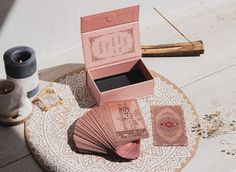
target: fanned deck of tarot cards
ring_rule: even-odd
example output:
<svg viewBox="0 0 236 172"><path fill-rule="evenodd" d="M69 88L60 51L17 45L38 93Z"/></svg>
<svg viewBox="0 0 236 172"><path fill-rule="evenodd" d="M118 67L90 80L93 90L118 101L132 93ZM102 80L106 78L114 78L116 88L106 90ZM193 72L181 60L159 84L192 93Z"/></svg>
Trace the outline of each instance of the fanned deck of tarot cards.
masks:
<svg viewBox="0 0 236 172"><path fill-rule="evenodd" d="M73 135L75 144L77 148L78 152L92 154L101 154L120 157L129 160L135 159L139 157L140 147L140 139L146 138L150 137L143 117L140 109L136 100L129 100L127 101L122 101L110 103L97 107L93 108L77 120L75 126Z"/></svg>

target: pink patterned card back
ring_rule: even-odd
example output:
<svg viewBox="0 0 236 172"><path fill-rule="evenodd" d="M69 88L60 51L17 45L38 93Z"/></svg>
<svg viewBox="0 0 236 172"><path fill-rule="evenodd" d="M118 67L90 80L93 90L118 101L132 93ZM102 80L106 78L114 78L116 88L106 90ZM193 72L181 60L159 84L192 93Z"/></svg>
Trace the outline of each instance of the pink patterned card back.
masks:
<svg viewBox="0 0 236 172"><path fill-rule="evenodd" d="M180 105L176 105L172 106L171 105L165 106L153 105L155 106L151 106L152 120L153 133L153 137L154 145L157 146L186 146L187 144L187 138L183 111Z"/></svg>

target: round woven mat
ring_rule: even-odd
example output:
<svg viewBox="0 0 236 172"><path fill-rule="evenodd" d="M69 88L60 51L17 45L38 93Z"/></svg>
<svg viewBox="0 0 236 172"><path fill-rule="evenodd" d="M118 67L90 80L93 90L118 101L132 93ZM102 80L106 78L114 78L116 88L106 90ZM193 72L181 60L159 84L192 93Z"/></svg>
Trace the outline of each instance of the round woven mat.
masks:
<svg viewBox="0 0 236 172"><path fill-rule="evenodd" d="M141 145L141 150L139 158L130 162L114 162L101 156L78 154L73 151L72 140L72 133L71 126L75 120L89 110L89 107L93 106L95 102L86 87L86 73L83 67L79 69L75 70L55 79L55 83L51 83L46 87L52 87L60 97L64 99L64 104L53 108L46 112L42 112L36 105L32 115L25 123L25 131L26 141L36 161L47 171L70 172L87 171L148 171L146 172L155 171L178 171L186 165L195 154L200 137L195 132L191 132L191 128L199 123L197 114L193 106L186 96L179 88L162 76L154 72L155 80L155 87L154 94L148 97L139 99L138 101L144 115L145 120L147 124L150 135L152 136L152 126L150 110L149 108L151 104L156 104L167 105L177 104L181 105L184 111L184 114L188 139L188 146L182 147L164 147L153 146L153 142L152 137L142 140Z"/></svg>

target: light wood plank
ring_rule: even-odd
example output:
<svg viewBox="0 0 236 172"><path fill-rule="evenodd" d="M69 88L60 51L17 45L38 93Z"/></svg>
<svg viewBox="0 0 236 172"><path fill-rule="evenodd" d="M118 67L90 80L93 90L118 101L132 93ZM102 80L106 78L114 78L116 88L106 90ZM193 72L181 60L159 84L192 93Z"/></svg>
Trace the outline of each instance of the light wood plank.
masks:
<svg viewBox="0 0 236 172"><path fill-rule="evenodd" d="M230 0L223 3L214 2L216 3L206 1L200 5L188 9L175 14L167 16L180 30L192 40L202 39L205 47L205 53L199 57L169 58L147 58L143 59L146 65L150 68L162 74L179 86L181 86L210 74L211 74L220 69L236 64L235 52L236 40L235 34L236 22L236 12L235 14L236 5L235 1ZM153 23L148 26L144 26L141 30L142 44L158 44L179 42L184 39L167 24L162 22L160 16L157 16L157 21L153 21Z"/></svg>
<svg viewBox="0 0 236 172"><path fill-rule="evenodd" d="M182 89L188 97L192 102L196 109L201 120L204 114L208 114L214 112L218 110L223 111L236 111L236 65L229 68L202 79L190 84L183 87ZM216 172L236 170L235 161L235 156L232 156L221 153L221 149L228 146L219 144L220 140L225 137L218 136L220 137L209 139L205 139L201 141L198 149L197 154L184 169L183 171L199 172L200 171L212 171ZM236 132L233 138L236 139L235 137Z"/></svg>
<svg viewBox="0 0 236 172"><path fill-rule="evenodd" d="M224 70L192 83L181 88L188 96L194 105L200 115L203 115L208 112L222 107L229 108L236 108L236 65L235 65Z"/></svg>
<svg viewBox="0 0 236 172"><path fill-rule="evenodd" d="M0 125L0 167L4 166L22 157L30 154L30 153L25 143L24 132L24 126L22 123L21 125L12 127L8 127Z"/></svg>
<svg viewBox="0 0 236 172"><path fill-rule="evenodd" d="M0 167L0 172L43 172L43 170L35 161L31 155L24 157L21 159L5 167L1 168Z"/></svg>

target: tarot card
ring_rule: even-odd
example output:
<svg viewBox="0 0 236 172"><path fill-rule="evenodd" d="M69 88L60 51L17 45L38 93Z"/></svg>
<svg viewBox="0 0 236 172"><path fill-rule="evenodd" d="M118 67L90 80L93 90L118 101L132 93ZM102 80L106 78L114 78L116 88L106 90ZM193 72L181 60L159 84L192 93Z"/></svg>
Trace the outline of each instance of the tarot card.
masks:
<svg viewBox="0 0 236 172"><path fill-rule="evenodd" d="M115 138L118 142L121 141L133 141L135 140L149 137L149 134L143 117L139 107L136 101L135 100L131 101L122 101L108 104L110 111L111 115L110 115L112 120L109 122L113 123L109 125L113 128L112 132L113 131Z"/></svg>
<svg viewBox="0 0 236 172"><path fill-rule="evenodd" d="M55 91L51 88L45 88L47 89L43 90L42 95L38 96L37 98L33 100L33 104L38 105L38 106L42 111L46 111L46 112L52 108L58 105L64 104L63 103L63 99L57 95Z"/></svg>
<svg viewBox="0 0 236 172"><path fill-rule="evenodd" d="M74 132L74 139L78 152L85 153L96 153L114 156L115 155L122 158L129 160L138 158L140 150L140 139L145 138L149 136L144 119L136 101L134 100L128 100L126 101L114 102L97 107L93 108L77 120L75 125Z"/></svg>
<svg viewBox="0 0 236 172"><path fill-rule="evenodd" d="M173 105L175 106L167 105L163 106L155 105L151 107L152 119L153 137L154 145L161 146L186 146L187 144L187 138L185 126L184 116L183 111L180 105Z"/></svg>

